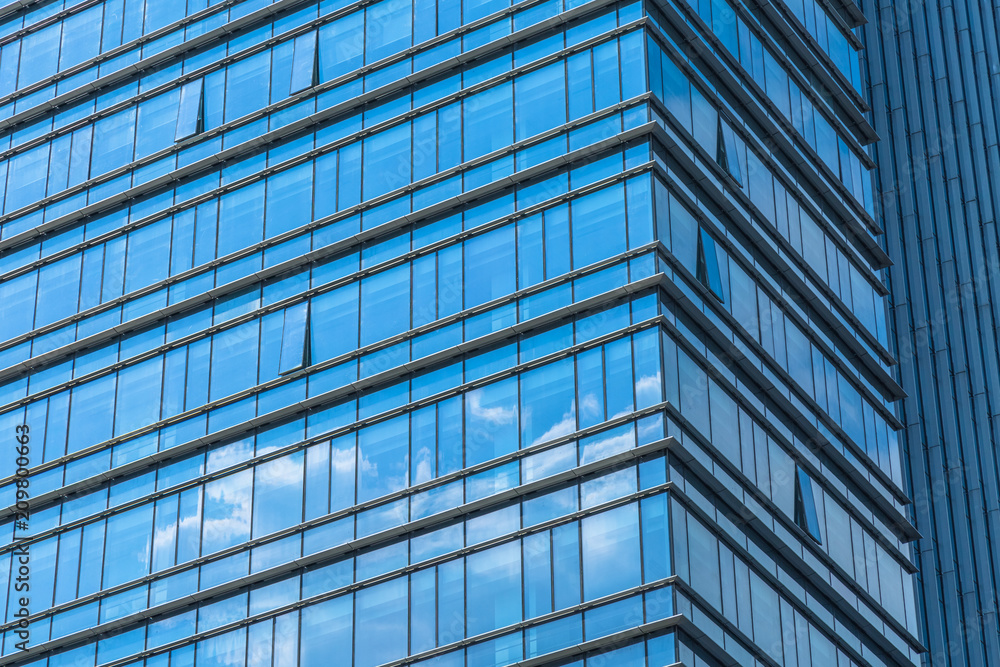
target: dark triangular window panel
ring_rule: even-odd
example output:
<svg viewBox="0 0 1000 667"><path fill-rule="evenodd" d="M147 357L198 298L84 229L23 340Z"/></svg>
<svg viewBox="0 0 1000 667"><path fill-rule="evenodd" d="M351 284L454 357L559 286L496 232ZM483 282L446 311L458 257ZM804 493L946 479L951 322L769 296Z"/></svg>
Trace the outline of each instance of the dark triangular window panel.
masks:
<svg viewBox="0 0 1000 667"><path fill-rule="evenodd" d="M807 473L800 468L796 468L795 485L795 523L805 531L818 543L822 543L817 512L811 480Z"/></svg>
<svg viewBox="0 0 1000 667"><path fill-rule="evenodd" d="M719 300L724 302L724 294L715 242L711 235L703 227L699 232L697 259L697 279L715 295Z"/></svg>

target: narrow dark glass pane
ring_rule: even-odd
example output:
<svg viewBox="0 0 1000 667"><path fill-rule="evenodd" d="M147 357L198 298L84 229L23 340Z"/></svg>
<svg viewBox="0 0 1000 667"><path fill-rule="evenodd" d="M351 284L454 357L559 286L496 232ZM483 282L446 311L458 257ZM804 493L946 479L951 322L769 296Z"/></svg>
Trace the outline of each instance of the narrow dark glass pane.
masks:
<svg viewBox="0 0 1000 667"><path fill-rule="evenodd" d="M697 276L698 280L711 290L720 301L724 301L724 297L715 244L714 240L706 230L699 229Z"/></svg>
<svg viewBox="0 0 1000 667"><path fill-rule="evenodd" d="M716 161L738 184L742 186L742 172L735 132L720 116L718 126Z"/></svg>
<svg viewBox="0 0 1000 667"><path fill-rule="evenodd" d="M818 543L822 543L811 480L806 472L800 468L796 469L795 500L795 522Z"/></svg>
<svg viewBox="0 0 1000 667"><path fill-rule="evenodd" d="M727 123L722 123L722 133L724 142L726 147L727 161L726 167L729 174L738 184L742 185L742 173L740 155L734 130Z"/></svg>
<svg viewBox="0 0 1000 667"><path fill-rule="evenodd" d="M717 126L716 162L724 169L728 170L728 162L727 147L724 138L723 123L721 118L719 118Z"/></svg>

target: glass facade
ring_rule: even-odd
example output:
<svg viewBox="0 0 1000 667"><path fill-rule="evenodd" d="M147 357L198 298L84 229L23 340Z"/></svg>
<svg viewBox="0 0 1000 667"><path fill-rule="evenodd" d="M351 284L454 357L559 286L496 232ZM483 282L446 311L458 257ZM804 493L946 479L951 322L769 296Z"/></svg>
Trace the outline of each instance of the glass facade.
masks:
<svg viewBox="0 0 1000 667"><path fill-rule="evenodd" d="M998 18L986 3L888 2L865 1L865 11L880 29L867 31L873 114L881 140L876 149L886 247L895 264L888 273L899 379L908 396L901 404L912 504L911 517L923 537L914 544L915 563L920 567L917 586L922 609L921 634L928 648L927 663L937 666L994 665L1000 658L997 543L1000 532L997 455L1000 438L997 404L1000 399L996 296L1000 281L998 253L996 180L1000 170L996 141L1000 112L997 107Z"/></svg>
<svg viewBox="0 0 1000 667"><path fill-rule="evenodd" d="M13 445L0 460L0 586L6 591L0 664L35 667L403 667L755 665L790 667L919 664L922 651L907 481L884 271L889 264L878 222L859 10L844 2L691 0L187 0L24 1L0 9L0 427Z"/></svg>

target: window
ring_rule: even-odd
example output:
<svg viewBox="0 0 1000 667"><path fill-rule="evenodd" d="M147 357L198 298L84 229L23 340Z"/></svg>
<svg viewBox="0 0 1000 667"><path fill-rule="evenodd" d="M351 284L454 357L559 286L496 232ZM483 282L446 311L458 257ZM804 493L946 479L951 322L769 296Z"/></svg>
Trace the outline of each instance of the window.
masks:
<svg viewBox="0 0 1000 667"><path fill-rule="evenodd" d="M204 131L204 108L203 97L204 83L202 78L184 85L181 91L177 121L175 132L175 141L179 141L200 133Z"/></svg>
<svg viewBox="0 0 1000 667"><path fill-rule="evenodd" d="M521 596L521 545L517 542L510 542L490 549L472 554L466 558L466 593L468 602L467 631L469 636L492 630L518 622L521 618L522 601Z"/></svg>
<svg viewBox="0 0 1000 667"><path fill-rule="evenodd" d="M408 640L407 628L408 602L407 577L401 577L357 591L355 605L355 626L358 630L355 634L355 664L359 667L371 667L396 660L406 655Z"/></svg>
<svg viewBox="0 0 1000 667"><path fill-rule="evenodd" d="M703 227L699 232L697 254L697 279L710 290L720 301L724 301L723 289L714 239Z"/></svg>
<svg viewBox="0 0 1000 667"><path fill-rule="evenodd" d="M733 179L738 185L742 186L742 173L739 149L733 129L720 117L718 123L717 153L716 158L718 163Z"/></svg>
<svg viewBox="0 0 1000 667"><path fill-rule="evenodd" d="M303 479L304 457L302 452L295 453L261 464L255 468L255 481L253 497L254 507L252 518L252 533L255 537L275 532L299 523L302 519Z"/></svg>
<svg viewBox="0 0 1000 667"><path fill-rule="evenodd" d="M639 539L639 518L636 504L632 504L589 516L582 520L582 542L584 599L589 601L627 589L641 583L641 573Z"/></svg>
<svg viewBox="0 0 1000 667"><path fill-rule="evenodd" d="M319 83L318 77L319 69L318 65L317 32L312 32L295 38L290 87L289 94L291 95L316 85Z"/></svg>
<svg viewBox="0 0 1000 667"><path fill-rule="evenodd" d="M806 472L800 468L797 468L795 482L795 521L799 527L806 531L817 543L822 543L812 486L812 481Z"/></svg>

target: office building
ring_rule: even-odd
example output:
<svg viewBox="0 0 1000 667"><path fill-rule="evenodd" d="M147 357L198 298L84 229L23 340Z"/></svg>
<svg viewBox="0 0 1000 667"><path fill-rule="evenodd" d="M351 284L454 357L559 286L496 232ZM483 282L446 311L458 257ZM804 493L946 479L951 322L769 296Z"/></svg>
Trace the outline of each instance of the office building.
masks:
<svg viewBox="0 0 1000 667"><path fill-rule="evenodd" d="M0 431L21 439L30 481L27 519L17 518L17 451L0 460L0 567L7 593L2 662L16 666L225 667L584 665L914 665L921 655L909 509L885 286L886 255L871 171L875 131L867 111L859 10L852 2L480 0L93 2L23 2L0 8L0 162L6 184L0 224ZM23 551L29 551L30 600L16 595Z"/></svg>

